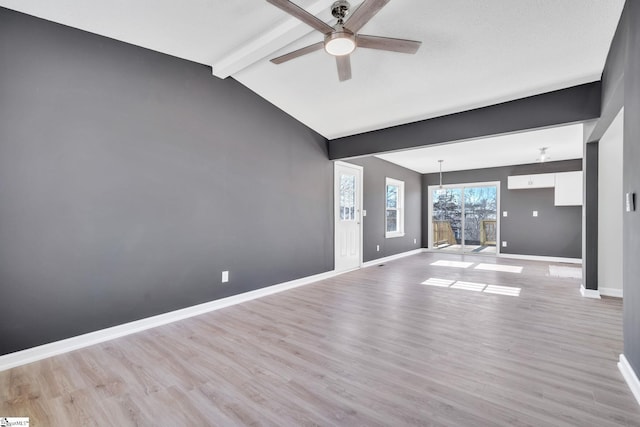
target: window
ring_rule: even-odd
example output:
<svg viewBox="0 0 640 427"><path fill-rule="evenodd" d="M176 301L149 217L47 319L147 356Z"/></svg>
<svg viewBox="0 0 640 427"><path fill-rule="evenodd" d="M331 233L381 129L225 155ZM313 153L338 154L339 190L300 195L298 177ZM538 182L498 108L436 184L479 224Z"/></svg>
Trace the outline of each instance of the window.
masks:
<svg viewBox="0 0 640 427"><path fill-rule="evenodd" d="M340 220L345 221L356 221L356 211L355 207L356 203L356 177L353 175L349 175L341 174L340 177Z"/></svg>
<svg viewBox="0 0 640 427"><path fill-rule="evenodd" d="M404 182L390 178L386 178L386 203L385 226L385 237L388 238L404 236Z"/></svg>

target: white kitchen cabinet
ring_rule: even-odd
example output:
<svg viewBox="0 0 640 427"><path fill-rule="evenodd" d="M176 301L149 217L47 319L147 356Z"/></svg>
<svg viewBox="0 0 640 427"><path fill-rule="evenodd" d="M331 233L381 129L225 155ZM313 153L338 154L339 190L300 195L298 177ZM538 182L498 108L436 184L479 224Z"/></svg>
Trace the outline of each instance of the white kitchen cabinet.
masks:
<svg viewBox="0 0 640 427"><path fill-rule="evenodd" d="M524 175L508 176L508 189L521 189L544 188L551 188L555 186L555 178L556 174L552 173L545 174L538 174Z"/></svg>
<svg viewBox="0 0 640 427"><path fill-rule="evenodd" d="M555 190L555 206L579 206L583 204L583 175L582 171L575 171L573 172L568 172L556 173Z"/></svg>

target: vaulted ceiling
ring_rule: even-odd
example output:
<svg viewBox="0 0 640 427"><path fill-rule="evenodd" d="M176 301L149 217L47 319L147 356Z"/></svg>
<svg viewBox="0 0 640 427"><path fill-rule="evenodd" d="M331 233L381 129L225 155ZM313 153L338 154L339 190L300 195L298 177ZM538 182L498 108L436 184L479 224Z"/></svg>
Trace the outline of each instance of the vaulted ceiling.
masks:
<svg viewBox="0 0 640 427"><path fill-rule="evenodd" d="M411 55L358 48L352 55L353 78L345 82L338 82L335 60L322 50L280 65L272 64L269 59L300 47L323 40L322 35L263 0L136 0L0 0L1 6L147 48L211 66L215 76L235 78L256 93L329 139L397 125L598 80L623 6L624 0L413 0L391 0L360 32L367 34L421 40L423 44L416 55ZM336 23L330 12L331 0L296 0L299 5L330 24ZM352 6L356 7L361 1L354 0Z"/></svg>

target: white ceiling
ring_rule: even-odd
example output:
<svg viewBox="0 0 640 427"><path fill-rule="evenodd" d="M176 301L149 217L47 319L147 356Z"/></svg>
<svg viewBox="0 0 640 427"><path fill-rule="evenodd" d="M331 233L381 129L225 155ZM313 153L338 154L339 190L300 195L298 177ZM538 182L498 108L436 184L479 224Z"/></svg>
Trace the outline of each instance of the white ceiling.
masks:
<svg viewBox="0 0 640 427"><path fill-rule="evenodd" d="M443 172L478 169L493 167L535 163L539 156L541 147L547 147L547 154L551 161L567 160L583 158L583 124L571 125L526 132L446 144L442 144L424 148L379 155L375 156L420 173L435 173L439 171L439 160L444 160L442 166Z"/></svg>
<svg viewBox="0 0 640 427"><path fill-rule="evenodd" d="M263 0L91 0L0 0L1 6L203 64L212 65L214 75L225 77L230 75L258 94L329 139L340 137L483 106L598 80L625 0L393 0L360 31L366 34L421 40L423 44L416 56L357 48L352 57L353 80L338 82L334 59L321 50L281 65L273 65L268 59L323 39L321 35ZM297 0L298 4L332 25L329 8L333 0Z"/></svg>

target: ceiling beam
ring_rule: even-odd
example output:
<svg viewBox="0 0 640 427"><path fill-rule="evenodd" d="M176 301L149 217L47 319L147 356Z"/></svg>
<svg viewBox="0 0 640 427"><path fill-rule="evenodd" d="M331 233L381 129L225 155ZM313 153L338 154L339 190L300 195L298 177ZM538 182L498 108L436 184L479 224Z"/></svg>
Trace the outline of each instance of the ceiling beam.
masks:
<svg viewBox="0 0 640 427"><path fill-rule="evenodd" d="M221 58L211 65L212 69L214 75L220 78L226 78L244 69L270 55L297 40L315 31L310 27L294 17L290 17L281 24L274 27L264 34L248 43L244 43L238 48L233 50L227 55ZM327 0L318 0L304 10L306 10L315 16L327 10ZM318 33L318 41L323 40L322 34ZM289 16L282 12L283 16Z"/></svg>
<svg viewBox="0 0 640 427"><path fill-rule="evenodd" d="M601 83L598 81L485 107L379 130L331 140L328 143L330 159L334 160L422 147L442 143L457 141L573 123L577 123L595 119L600 116L601 96Z"/></svg>

